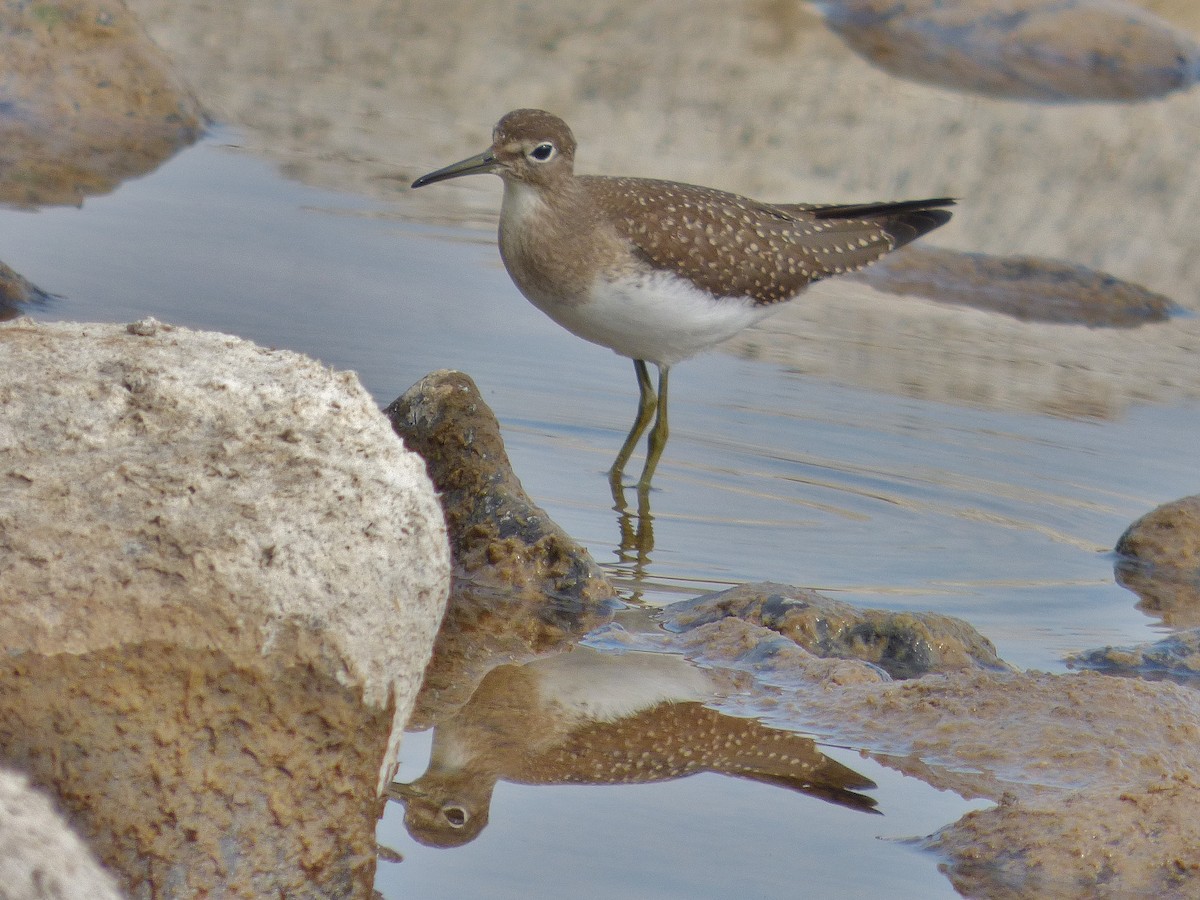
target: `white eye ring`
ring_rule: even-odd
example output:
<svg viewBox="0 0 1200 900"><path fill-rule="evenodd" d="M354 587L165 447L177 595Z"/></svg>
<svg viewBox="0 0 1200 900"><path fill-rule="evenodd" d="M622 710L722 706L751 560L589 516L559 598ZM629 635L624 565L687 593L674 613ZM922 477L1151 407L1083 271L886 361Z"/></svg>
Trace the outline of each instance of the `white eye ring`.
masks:
<svg viewBox="0 0 1200 900"><path fill-rule="evenodd" d="M549 141L540 143L530 150L527 156L533 161L539 163L544 163L549 161L556 155L557 151L555 146Z"/></svg>
<svg viewBox="0 0 1200 900"><path fill-rule="evenodd" d="M457 830L462 828L468 823L470 816L464 807L452 804L449 804L442 807L441 812L447 823L453 828Z"/></svg>

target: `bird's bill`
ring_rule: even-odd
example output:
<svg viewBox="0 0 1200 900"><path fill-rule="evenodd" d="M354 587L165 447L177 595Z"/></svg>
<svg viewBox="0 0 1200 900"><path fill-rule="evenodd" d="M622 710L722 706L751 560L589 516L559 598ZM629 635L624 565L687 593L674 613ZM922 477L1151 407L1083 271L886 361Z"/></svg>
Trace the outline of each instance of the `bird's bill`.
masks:
<svg viewBox="0 0 1200 900"><path fill-rule="evenodd" d="M497 163L491 148L478 154L422 176L412 183L411 188L417 188L440 181L467 175L489 173L495 171Z"/></svg>

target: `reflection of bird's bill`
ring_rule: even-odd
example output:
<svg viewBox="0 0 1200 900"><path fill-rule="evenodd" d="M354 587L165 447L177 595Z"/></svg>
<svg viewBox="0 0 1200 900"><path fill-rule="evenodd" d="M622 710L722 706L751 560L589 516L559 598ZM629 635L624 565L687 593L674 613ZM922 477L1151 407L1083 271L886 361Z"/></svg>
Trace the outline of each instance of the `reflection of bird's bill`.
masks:
<svg viewBox="0 0 1200 900"><path fill-rule="evenodd" d="M392 782L388 787L386 793L389 798L404 802L409 800L421 798L425 796L425 792L415 783Z"/></svg>

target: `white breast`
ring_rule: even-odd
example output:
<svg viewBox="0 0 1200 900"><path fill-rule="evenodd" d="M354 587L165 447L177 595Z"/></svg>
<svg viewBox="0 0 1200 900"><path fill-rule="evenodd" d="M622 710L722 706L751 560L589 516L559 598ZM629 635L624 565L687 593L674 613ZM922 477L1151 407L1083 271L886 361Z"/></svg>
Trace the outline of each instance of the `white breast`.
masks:
<svg viewBox="0 0 1200 900"><path fill-rule="evenodd" d="M777 305L757 306L748 298L714 298L684 279L663 271L594 283L584 303L566 305L534 303L561 325L584 339L610 348L620 355L668 366L708 349L776 311Z"/></svg>

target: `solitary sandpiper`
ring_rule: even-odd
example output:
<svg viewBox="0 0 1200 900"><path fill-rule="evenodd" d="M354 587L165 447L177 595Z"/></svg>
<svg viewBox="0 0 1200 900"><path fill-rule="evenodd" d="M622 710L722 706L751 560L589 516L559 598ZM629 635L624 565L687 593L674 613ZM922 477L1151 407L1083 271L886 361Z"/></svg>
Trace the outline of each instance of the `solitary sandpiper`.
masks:
<svg viewBox="0 0 1200 900"><path fill-rule="evenodd" d="M415 180L413 188L468 174L495 173L504 181L498 246L509 275L526 298L570 332L633 359L640 392L637 416L609 472L615 491L634 447L654 416L639 490L647 490L668 436L667 389L670 366L726 339L776 311L815 281L861 268L950 220L951 198L846 205L768 204L711 188L644 178L574 175L576 141L565 121L543 110L519 109L506 114L495 127L491 148ZM647 368L648 361L660 370L657 398Z"/></svg>

